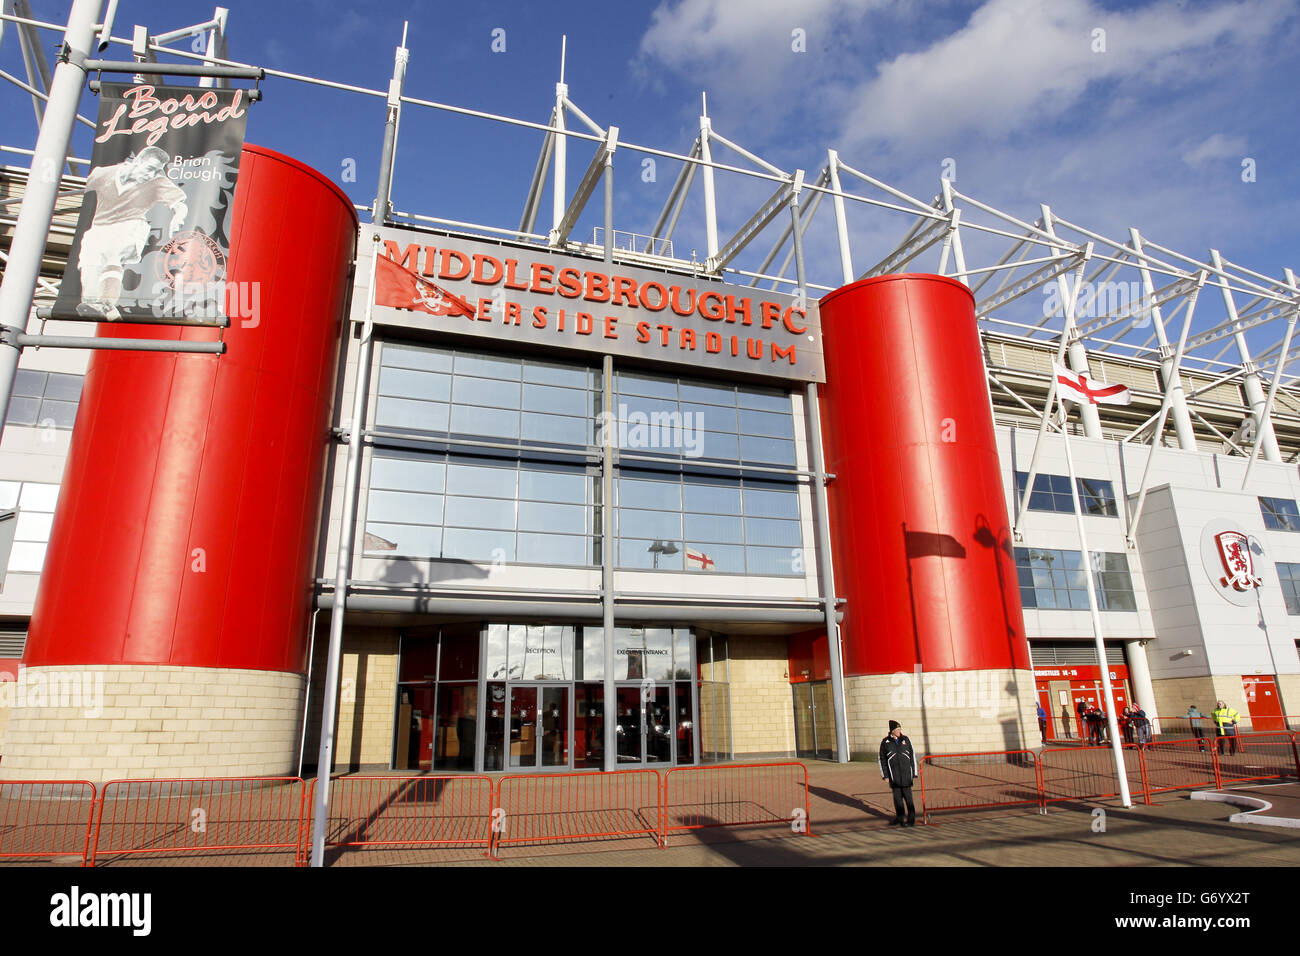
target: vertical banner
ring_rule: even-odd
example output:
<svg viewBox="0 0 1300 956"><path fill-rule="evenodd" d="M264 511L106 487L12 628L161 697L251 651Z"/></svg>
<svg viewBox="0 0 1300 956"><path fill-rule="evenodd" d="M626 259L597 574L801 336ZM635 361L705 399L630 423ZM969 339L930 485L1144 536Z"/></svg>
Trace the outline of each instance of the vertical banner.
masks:
<svg viewBox="0 0 1300 956"><path fill-rule="evenodd" d="M107 321L142 319L216 325L226 313L226 274L233 198L250 99L246 90L188 88L104 83L84 201L54 312Z"/></svg>

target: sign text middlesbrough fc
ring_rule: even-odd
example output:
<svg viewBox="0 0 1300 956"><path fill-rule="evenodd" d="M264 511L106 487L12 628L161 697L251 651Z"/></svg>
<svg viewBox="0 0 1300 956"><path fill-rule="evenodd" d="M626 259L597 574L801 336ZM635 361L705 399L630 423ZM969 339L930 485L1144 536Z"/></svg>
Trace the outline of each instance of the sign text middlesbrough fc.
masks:
<svg viewBox="0 0 1300 956"><path fill-rule="evenodd" d="M421 232L379 229L380 243L364 243L377 251L375 301L377 323L591 352L800 381L825 381L816 302L803 303L787 294L541 250Z"/></svg>

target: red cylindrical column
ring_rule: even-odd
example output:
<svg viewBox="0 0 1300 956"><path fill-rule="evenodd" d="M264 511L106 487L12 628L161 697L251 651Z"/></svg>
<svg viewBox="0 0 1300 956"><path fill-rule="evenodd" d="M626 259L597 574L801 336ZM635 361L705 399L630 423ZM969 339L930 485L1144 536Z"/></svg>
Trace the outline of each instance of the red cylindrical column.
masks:
<svg viewBox="0 0 1300 956"><path fill-rule="evenodd" d="M821 403L827 470L837 476L829 486L832 545L838 592L847 598L843 635L846 674L865 675L911 672L919 665L925 672L1031 668L972 295L961 282L934 275L900 275L861 280L830 293L820 303L827 376Z"/></svg>
<svg viewBox="0 0 1300 956"><path fill-rule="evenodd" d="M147 664L301 672L305 669L312 575L337 360L358 223L349 198L323 176L291 158L245 145L234 202L228 281L232 323L227 330L102 325L101 335L226 341L224 356L96 352L87 373L25 654L26 666Z"/></svg>

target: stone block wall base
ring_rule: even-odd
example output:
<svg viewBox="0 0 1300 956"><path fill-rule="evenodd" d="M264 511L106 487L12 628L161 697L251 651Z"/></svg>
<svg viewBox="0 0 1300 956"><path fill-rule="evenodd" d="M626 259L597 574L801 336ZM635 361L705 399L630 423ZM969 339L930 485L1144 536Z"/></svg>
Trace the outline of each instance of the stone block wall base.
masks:
<svg viewBox="0 0 1300 956"><path fill-rule="evenodd" d="M1189 707L1194 704L1202 714L1209 715L1214 708L1220 692L1216 688L1216 682L1222 678L1206 676L1161 679L1152 681L1156 699L1156 715L1165 718L1180 718L1185 716ZM1237 698L1242 697L1240 680L1237 678ZM1187 727L1185 722L1173 726Z"/></svg>
<svg viewBox="0 0 1300 956"><path fill-rule="evenodd" d="M1043 746L1036 715L1037 700L1032 672L1026 670L998 669L992 670L853 676L845 680L850 748L854 757L877 754L890 720L897 720L919 754L1034 749Z"/></svg>
<svg viewBox="0 0 1300 956"><path fill-rule="evenodd" d="M23 667L18 682L0 686L9 715L0 779L87 780L96 783L113 779L151 779L177 777L275 776L296 774L305 683L303 675L279 672L152 665Z"/></svg>

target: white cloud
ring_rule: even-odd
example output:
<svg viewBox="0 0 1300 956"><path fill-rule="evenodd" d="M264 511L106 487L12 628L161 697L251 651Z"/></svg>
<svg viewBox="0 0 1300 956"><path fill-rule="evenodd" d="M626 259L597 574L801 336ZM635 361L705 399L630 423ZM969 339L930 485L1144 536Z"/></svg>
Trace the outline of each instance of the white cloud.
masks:
<svg viewBox="0 0 1300 956"><path fill-rule="evenodd" d="M1197 166L1216 159L1237 159L1245 155L1246 146L1243 137L1228 137L1221 133L1216 133L1182 154L1183 161L1192 166Z"/></svg>
<svg viewBox="0 0 1300 956"><path fill-rule="evenodd" d="M665 76L685 79L709 91L712 101L729 104L734 115L760 114L772 122L791 110L803 110L803 93L814 86L822 100L813 106L813 112L825 112L842 78L836 74L845 56L854 70L859 66L851 53L841 49L844 39L854 28L863 29L870 11L884 23L915 15L915 3L892 0L664 0L653 12L629 70L646 86L663 92Z"/></svg>
<svg viewBox="0 0 1300 956"><path fill-rule="evenodd" d="M970 131L993 135L1031 128L1040 121L1060 117L1080 103L1090 85L1107 82L1149 86L1193 81L1205 75L1206 57L1193 55L1213 49L1223 68L1231 68L1233 58L1268 36L1291 9L1281 0L1249 0L1195 11L1171 0L1124 13L1110 13L1085 0L989 0L974 13L966 26L919 52L902 54L879 66L875 77L856 90L856 105L844 127L846 141L928 142L941 135Z"/></svg>
<svg viewBox="0 0 1300 956"><path fill-rule="evenodd" d="M673 68L697 69L720 66L721 62L756 56L777 49L790 50L793 29L802 29L807 33L826 28L829 22L844 13L860 12L883 5L889 0L801 0L795 4L787 0L677 0L662 3L652 14L650 26L640 43L640 53ZM760 59L754 58L751 67L751 79L760 78L763 71Z"/></svg>

